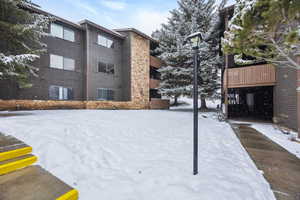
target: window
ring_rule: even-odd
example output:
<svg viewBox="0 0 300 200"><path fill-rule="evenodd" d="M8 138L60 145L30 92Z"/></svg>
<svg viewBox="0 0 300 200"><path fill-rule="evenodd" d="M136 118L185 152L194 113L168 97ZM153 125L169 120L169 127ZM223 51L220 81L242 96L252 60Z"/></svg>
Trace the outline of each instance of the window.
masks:
<svg viewBox="0 0 300 200"><path fill-rule="evenodd" d="M50 67L52 68L63 69L63 58L62 56L52 55L51 53L50 58Z"/></svg>
<svg viewBox="0 0 300 200"><path fill-rule="evenodd" d="M107 64L107 73L110 74L114 74L114 65L112 64Z"/></svg>
<svg viewBox="0 0 300 200"><path fill-rule="evenodd" d="M75 35L74 31L70 29L54 23L52 23L51 26L51 31L50 31L53 36L67 40L73 42L75 41Z"/></svg>
<svg viewBox="0 0 300 200"><path fill-rule="evenodd" d="M98 64L98 72L106 73L106 63L100 62Z"/></svg>
<svg viewBox="0 0 300 200"><path fill-rule="evenodd" d="M100 35L98 35L98 44L106 47L107 45L106 40L107 42L106 38Z"/></svg>
<svg viewBox="0 0 300 200"><path fill-rule="evenodd" d="M111 64L100 62L98 64L98 72L100 72L110 74L114 74L114 64Z"/></svg>
<svg viewBox="0 0 300 200"><path fill-rule="evenodd" d="M53 85L49 87L49 98L53 100L72 100L73 98L73 89L71 88L67 88L60 86L53 86Z"/></svg>
<svg viewBox="0 0 300 200"><path fill-rule="evenodd" d="M72 42L76 41L75 40L75 36L74 31L70 30L72 29L64 28L64 39L68 40Z"/></svg>
<svg viewBox="0 0 300 200"><path fill-rule="evenodd" d="M63 27L59 25L52 23L51 26L51 35L55 36L56 37L63 38Z"/></svg>
<svg viewBox="0 0 300 200"><path fill-rule="evenodd" d="M68 70L74 71L75 69L75 60L68 58L63 57L61 56L50 54L50 67L53 68Z"/></svg>
<svg viewBox="0 0 300 200"><path fill-rule="evenodd" d="M98 89L98 98L96 99L101 100L114 100L114 91L110 89L109 89L102 88Z"/></svg>
<svg viewBox="0 0 300 200"><path fill-rule="evenodd" d="M75 69L75 61L73 59L67 58L63 58L63 67L65 70L69 70L74 71Z"/></svg>
<svg viewBox="0 0 300 200"><path fill-rule="evenodd" d="M104 36L100 35L98 35L98 44L105 47L110 48L114 48L114 44L113 40L110 39Z"/></svg>

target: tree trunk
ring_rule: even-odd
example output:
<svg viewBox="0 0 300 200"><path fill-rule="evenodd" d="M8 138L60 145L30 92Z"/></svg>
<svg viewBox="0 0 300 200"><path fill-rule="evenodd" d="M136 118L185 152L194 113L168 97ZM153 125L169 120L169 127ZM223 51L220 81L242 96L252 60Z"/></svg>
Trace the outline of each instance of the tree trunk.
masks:
<svg viewBox="0 0 300 200"><path fill-rule="evenodd" d="M201 101L201 105L200 109L203 110L207 109L206 100L204 96L202 96L200 97Z"/></svg>
<svg viewBox="0 0 300 200"><path fill-rule="evenodd" d="M174 97L174 101L173 105L176 106L178 105L178 96L176 96Z"/></svg>

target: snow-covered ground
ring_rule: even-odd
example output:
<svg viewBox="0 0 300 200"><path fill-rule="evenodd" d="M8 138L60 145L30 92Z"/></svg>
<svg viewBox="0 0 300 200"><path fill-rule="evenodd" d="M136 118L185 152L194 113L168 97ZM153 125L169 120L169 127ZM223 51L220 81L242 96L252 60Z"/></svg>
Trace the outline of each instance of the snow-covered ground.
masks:
<svg viewBox="0 0 300 200"><path fill-rule="evenodd" d="M299 158L300 158L300 142L291 141L289 138L289 135L287 135L283 133L279 129L275 129L275 128L272 124L256 123L251 123L253 128L262 133L270 139L284 148L291 153L295 155Z"/></svg>
<svg viewBox="0 0 300 200"><path fill-rule="evenodd" d="M171 109L192 109L193 107L193 100L192 98L184 97L180 97L178 100L178 102L182 105L176 106L172 106ZM207 107L210 109L216 109L218 104L220 105L220 100L206 100ZM199 98L198 102L198 106L200 109L201 105L201 101ZM172 99L171 102L172 103L173 103Z"/></svg>
<svg viewBox="0 0 300 200"><path fill-rule="evenodd" d="M199 175L192 176L192 112L172 110L168 111L150 110L145 111L105 110L55 110L51 111L27 111L21 113L32 113L26 116L0 117L0 131L15 136L33 146L35 154L39 155L39 164L80 191L80 200L98 199L105 200L216 200L276 200L269 185L251 160L228 124L224 122L218 122L214 114L210 113L201 114L199 120Z"/></svg>

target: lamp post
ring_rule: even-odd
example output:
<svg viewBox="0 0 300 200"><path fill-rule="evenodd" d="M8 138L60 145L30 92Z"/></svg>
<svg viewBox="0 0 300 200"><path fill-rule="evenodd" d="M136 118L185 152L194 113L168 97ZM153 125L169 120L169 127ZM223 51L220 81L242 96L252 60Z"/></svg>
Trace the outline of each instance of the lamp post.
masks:
<svg viewBox="0 0 300 200"><path fill-rule="evenodd" d="M198 174L198 76L197 78L198 70L198 61L199 45L203 38L200 32L198 32L192 34L186 38L186 41L188 41L191 43L193 50L193 65L194 63L193 78L193 117L194 120L193 125L193 174L196 175Z"/></svg>

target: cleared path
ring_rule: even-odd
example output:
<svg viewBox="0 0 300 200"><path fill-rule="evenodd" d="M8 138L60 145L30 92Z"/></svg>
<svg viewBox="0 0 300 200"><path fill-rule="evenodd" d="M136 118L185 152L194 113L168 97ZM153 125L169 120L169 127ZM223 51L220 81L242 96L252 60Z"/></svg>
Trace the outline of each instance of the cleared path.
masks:
<svg viewBox="0 0 300 200"><path fill-rule="evenodd" d="M277 199L278 200L300 200L300 160L294 155L290 153L280 146L269 139L261 133L245 124L233 124L234 129L241 141L241 142L259 169L263 171L266 179L268 180Z"/></svg>

